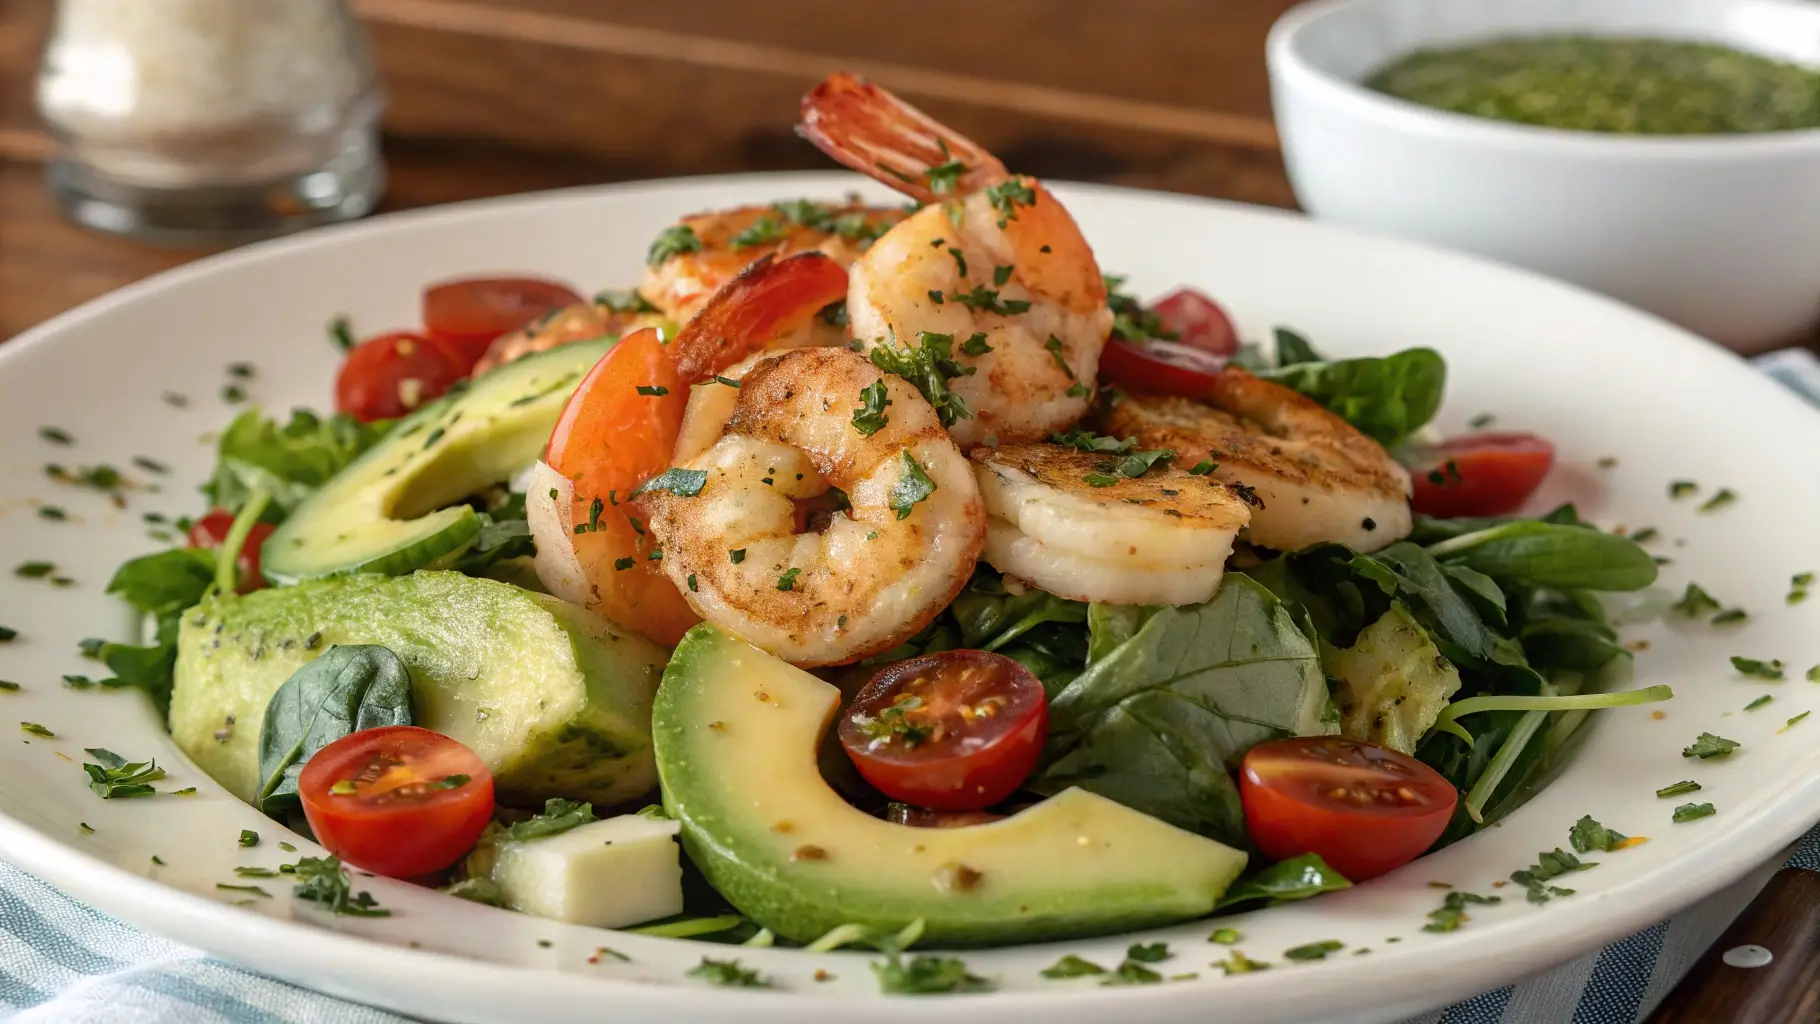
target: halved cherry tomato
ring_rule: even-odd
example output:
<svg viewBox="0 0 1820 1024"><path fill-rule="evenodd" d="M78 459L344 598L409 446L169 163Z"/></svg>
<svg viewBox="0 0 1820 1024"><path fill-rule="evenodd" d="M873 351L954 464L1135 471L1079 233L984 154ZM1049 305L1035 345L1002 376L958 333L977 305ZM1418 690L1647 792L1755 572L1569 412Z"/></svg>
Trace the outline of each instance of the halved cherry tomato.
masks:
<svg viewBox="0 0 1820 1024"><path fill-rule="evenodd" d="M465 359L464 372L480 359L494 339L551 310L582 302L582 298L564 284L546 279L517 277L459 279L428 287L423 294L423 322L427 333L448 343L451 349Z"/></svg>
<svg viewBox="0 0 1820 1024"><path fill-rule="evenodd" d="M1464 435L1421 449L1410 468L1414 490L1412 502L1416 511L1438 517L1499 515L1515 511L1535 492L1553 464L1555 449L1551 442L1528 432L1484 432Z"/></svg>
<svg viewBox="0 0 1820 1024"><path fill-rule="evenodd" d="M1154 302L1152 309L1165 326L1176 335L1175 342L1222 357L1229 357L1239 349L1239 339L1230 319L1221 307L1205 294L1190 288L1181 288Z"/></svg>
<svg viewBox="0 0 1820 1024"><path fill-rule="evenodd" d="M260 573L260 557L263 544L275 529L271 524L262 521L254 523L237 557L238 591L243 594L263 587L266 583ZM218 549L225 541L235 519L234 514L222 509L214 509L195 521L188 532L188 547L198 549Z"/></svg>
<svg viewBox="0 0 1820 1024"><path fill-rule="evenodd" d="M1100 375L1105 381L1132 391L1200 398L1209 392L1225 364L1226 360L1205 350L1176 342L1153 339L1139 343L1110 339L1101 355Z"/></svg>
<svg viewBox="0 0 1820 1024"><path fill-rule="evenodd" d="M646 328L624 338L593 367L566 404L551 435L545 461L560 474L574 482L574 522L593 526L571 539L582 564L627 565L594 582L599 597L598 610L607 617L662 644L673 645L699 620L650 554L655 543L629 493L670 466L689 394L656 330Z"/></svg>
<svg viewBox="0 0 1820 1024"><path fill-rule="evenodd" d="M1261 852L1276 861L1312 852L1351 881L1362 881L1387 872L1421 855L1441 834L1453 814L1459 792L1438 772L1412 757L1385 748L1336 736L1288 738L1259 744L1248 750L1240 769L1240 794L1249 834Z"/></svg>
<svg viewBox="0 0 1820 1024"><path fill-rule="evenodd" d="M1037 763L1046 733L1047 707L1043 687L1033 674L1011 658L981 651L963 650L926 655L889 665L856 695L837 732L847 754L867 781L891 798L938 811L976 811L995 805L1015 792Z"/></svg>
<svg viewBox="0 0 1820 1024"><path fill-rule="evenodd" d="M307 762L297 781L305 816L319 843L351 865L393 878L413 878L445 869L472 849L491 817L495 783L486 765L471 749L449 737L417 726L387 726L352 733L322 748Z"/></svg>
<svg viewBox="0 0 1820 1024"><path fill-rule="evenodd" d="M464 377L471 362L464 363L439 341L407 332L393 332L371 337L352 348L338 373L336 384L336 408L364 422L396 418L441 395Z"/></svg>

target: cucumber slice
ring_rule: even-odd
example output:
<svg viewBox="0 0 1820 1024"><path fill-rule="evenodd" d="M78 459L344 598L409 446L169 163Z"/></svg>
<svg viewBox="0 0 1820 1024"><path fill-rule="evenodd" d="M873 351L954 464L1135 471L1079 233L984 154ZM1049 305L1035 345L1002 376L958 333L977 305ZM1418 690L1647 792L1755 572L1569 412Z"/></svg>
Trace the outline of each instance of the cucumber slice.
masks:
<svg viewBox="0 0 1820 1024"><path fill-rule="evenodd" d="M276 584L355 573L399 575L423 568L445 567L468 548L483 525L472 507L452 504L508 479L538 458L566 401L585 374L612 346L610 338L562 346L513 362L473 381L469 388L422 407L397 425L386 437L309 496L263 544L261 563L265 577Z"/></svg>

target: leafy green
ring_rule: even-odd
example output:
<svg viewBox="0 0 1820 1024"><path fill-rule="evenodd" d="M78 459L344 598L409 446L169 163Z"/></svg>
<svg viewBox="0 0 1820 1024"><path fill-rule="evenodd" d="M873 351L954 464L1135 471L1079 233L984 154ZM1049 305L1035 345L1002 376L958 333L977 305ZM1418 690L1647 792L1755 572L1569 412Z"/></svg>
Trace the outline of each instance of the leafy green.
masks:
<svg viewBox="0 0 1820 1024"><path fill-rule="evenodd" d="M1326 732L1327 689L1313 642L1296 625L1286 605L1242 573L1228 573L1214 600L1198 606L1089 613L1090 630L1108 626L1124 638L1115 644L1090 638L1088 667L1050 699L1050 735L1042 764L1028 784L1036 792L1052 794L1073 785L1084 788L1181 827L1239 846L1246 845L1244 821L1232 775L1247 749L1269 739Z"/></svg>
<svg viewBox="0 0 1820 1024"><path fill-rule="evenodd" d="M383 726L414 724L410 672L392 650L376 645L337 646L299 668L277 689L266 708L259 739L259 765L261 785L253 803L274 818L297 810L301 805L296 782L305 762L324 746L352 733Z"/></svg>
<svg viewBox="0 0 1820 1024"><path fill-rule="evenodd" d="M870 361L881 371L895 374L915 386L936 411L943 426L951 426L955 421L972 416L964 400L948 388L948 381L956 377L972 375L977 368L962 365L953 358L953 335L919 332L917 345L899 345L895 340L873 347L869 353Z"/></svg>
<svg viewBox="0 0 1820 1024"><path fill-rule="evenodd" d="M1293 961L1309 961L1325 959L1327 955L1344 947L1344 943L1338 940L1323 940L1295 947L1284 951L1283 956L1287 959Z"/></svg>
<svg viewBox="0 0 1820 1024"><path fill-rule="evenodd" d="M914 506L932 496L937 486L907 448L900 451L903 467L902 474L891 487L888 494L888 505L895 513L898 520L906 519L913 512Z"/></svg>
<svg viewBox="0 0 1820 1024"><path fill-rule="evenodd" d="M921 995L988 991L995 986L991 980L971 974L964 961L957 958L919 955L905 962L899 954L893 954L887 960L872 962L871 967L878 980L882 992L888 994Z"/></svg>
<svg viewBox="0 0 1820 1024"><path fill-rule="evenodd" d="M1110 336L1127 342L1140 343L1151 339L1174 340L1178 334L1166 326L1155 311L1144 306L1136 297L1121 292L1125 279L1115 275L1106 275L1107 306L1115 314Z"/></svg>
<svg viewBox="0 0 1820 1024"><path fill-rule="evenodd" d="M1733 655L1729 659L1736 671L1745 676L1771 681L1780 681L1784 679L1784 664L1779 660L1762 660Z"/></svg>
<svg viewBox="0 0 1820 1024"><path fill-rule="evenodd" d="M149 796L156 792L150 783L164 778L166 773L156 765L155 760L131 762L104 748L85 748L85 753L96 759L100 764L83 763L82 768L89 778L89 788L103 799L116 799Z"/></svg>
<svg viewBox="0 0 1820 1024"><path fill-rule="evenodd" d="M1103 975L1107 973L1106 969L1092 962L1073 954L1067 954L1049 967L1039 972L1043 977L1054 979L1065 979L1093 975Z"/></svg>
<svg viewBox="0 0 1820 1024"><path fill-rule="evenodd" d="M468 575L483 576L497 563L535 555L535 545L532 539L525 507L525 494L513 492L500 506L479 513L481 528L472 543L449 568Z"/></svg>
<svg viewBox="0 0 1820 1024"><path fill-rule="evenodd" d="M948 613L959 626L961 643L968 648L994 652L1047 623L1079 624L1087 620L1089 605L1057 597L1041 590L1027 589L1016 595L1008 593L996 575L981 571L952 603Z"/></svg>
<svg viewBox="0 0 1820 1024"><path fill-rule="evenodd" d="M1655 795L1659 798L1668 798L1700 791L1703 787L1697 782L1689 780L1675 783L1655 791Z"/></svg>
<svg viewBox="0 0 1820 1024"><path fill-rule="evenodd" d="M1553 524L1535 520L1519 520L1456 536L1427 546L1428 555L1440 561L1458 562L1488 576L1535 587L1613 591L1636 590L1655 582L1658 568L1652 556L1629 538L1586 527Z"/></svg>
<svg viewBox="0 0 1820 1024"><path fill-rule="evenodd" d="M1360 633L1353 647L1343 648L1322 644L1322 662L1327 675L1336 682L1333 695L1341 713L1341 734L1410 755L1441 714L1448 701L1461 687L1460 675L1402 603L1394 600L1389 611Z"/></svg>
<svg viewBox="0 0 1820 1024"><path fill-rule="evenodd" d="M1388 356L1322 361L1302 361L1256 372L1310 397L1387 448L1404 439L1431 419L1439 407L1445 386L1446 366L1440 355L1430 348L1413 348Z"/></svg>
<svg viewBox="0 0 1820 1024"><path fill-rule="evenodd" d="M1553 851L1538 854L1537 863L1527 868L1512 873L1509 880L1525 887L1528 900L1533 903L1545 903L1554 897L1573 895L1575 890L1554 886L1546 883L1563 875L1595 867L1596 863L1582 862L1574 855L1558 848Z"/></svg>
<svg viewBox="0 0 1820 1024"><path fill-rule="evenodd" d="M501 828L498 834L499 839L506 841L523 841L547 837L563 833L580 826L598 820L590 803L573 801L557 797L547 799L543 810L529 819Z"/></svg>
<svg viewBox="0 0 1820 1024"><path fill-rule="evenodd" d="M1452 891L1445 896L1441 907L1427 915L1429 922L1422 927L1424 931L1441 933L1454 931L1467 920L1465 909L1468 904L1495 905L1501 903L1501 896L1483 896L1463 891Z"/></svg>
<svg viewBox="0 0 1820 1024"><path fill-rule="evenodd" d="M687 976L701 979L711 984L719 986L768 988L773 986L773 982L757 970L741 968L738 960L717 960L704 956L699 964L687 972Z"/></svg>
<svg viewBox="0 0 1820 1024"><path fill-rule="evenodd" d="M860 391L861 405L853 410L851 422L855 430L865 437L869 437L885 427L889 421L885 409L893 403L887 396L886 387L882 378L871 383Z"/></svg>
<svg viewBox="0 0 1820 1024"><path fill-rule="evenodd" d="M119 596L143 614L159 616L180 612L198 603L213 581L215 559L212 552L200 549L175 548L130 560L117 570L107 586L107 592Z"/></svg>
<svg viewBox="0 0 1820 1024"><path fill-rule="evenodd" d="M1237 882L1223 895L1216 906L1220 909L1255 900L1265 900L1267 906L1310 898L1322 893L1342 890L1351 887L1352 883L1326 864L1318 854L1309 853L1275 863Z"/></svg>
<svg viewBox="0 0 1820 1024"><path fill-rule="evenodd" d="M364 917L387 917L392 912L377 907L377 902L368 891L353 892L350 878L337 856L331 855L323 858L303 857L296 864L281 866L281 871L294 876L298 880L292 891L295 898L318 903L336 915Z"/></svg>
<svg viewBox="0 0 1820 1024"><path fill-rule="evenodd" d="M1581 818L1570 829L1570 843L1576 852L1585 853L1594 851L1609 852L1619 848L1628 841L1629 837L1605 826L1588 815Z"/></svg>
<svg viewBox="0 0 1820 1024"><path fill-rule="evenodd" d="M1672 823L1684 823L1716 814L1716 807L1711 803L1704 803L1696 804L1691 802L1676 807L1672 813Z"/></svg>
<svg viewBox="0 0 1820 1024"><path fill-rule="evenodd" d="M1694 743L1683 749L1683 757L1706 759L1728 756L1741 747L1741 743L1703 731Z"/></svg>
<svg viewBox="0 0 1820 1024"><path fill-rule="evenodd" d="M318 487L384 436L391 423L364 424L343 413L324 418L304 409L293 409L290 420L282 426L251 408L234 419L219 438L217 468L203 489L211 505L236 513L256 489L268 492L274 505L266 518L279 520Z"/></svg>
<svg viewBox="0 0 1820 1024"><path fill-rule="evenodd" d="M1688 618L1698 618L1706 615L1720 612L1723 607L1721 603L1697 584L1690 581L1686 586L1683 596L1670 609Z"/></svg>
<svg viewBox="0 0 1820 1024"><path fill-rule="evenodd" d="M1316 363L1325 361L1325 357L1318 352L1307 338L1289 328L1278 326L1272 331L1276 345L1276 366L1285 367L1301 363Z"/></svg>
<svg viewBox="0 0 1820 1024"><path fill-rule="evenodd" d="M647 262L649 266L656 267L676 256L701 250L703 245L691 226L684 224L666 227L653 241L647 250Z"/></svg>

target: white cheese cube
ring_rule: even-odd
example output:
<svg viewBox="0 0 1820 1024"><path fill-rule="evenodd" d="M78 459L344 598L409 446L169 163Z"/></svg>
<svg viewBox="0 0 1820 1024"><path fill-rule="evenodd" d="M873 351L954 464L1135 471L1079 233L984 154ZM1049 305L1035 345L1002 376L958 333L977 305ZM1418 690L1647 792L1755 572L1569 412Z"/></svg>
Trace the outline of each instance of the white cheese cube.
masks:
<svg viewBox="0 0 1820 1024"><path fill-rule="evenodd" d="M506 906L529 914L577 924L611 928L625 927L680 913L683 909L679 850L676 839L680 822L622 814L549 837L501 844L493 872Z"/></svg>

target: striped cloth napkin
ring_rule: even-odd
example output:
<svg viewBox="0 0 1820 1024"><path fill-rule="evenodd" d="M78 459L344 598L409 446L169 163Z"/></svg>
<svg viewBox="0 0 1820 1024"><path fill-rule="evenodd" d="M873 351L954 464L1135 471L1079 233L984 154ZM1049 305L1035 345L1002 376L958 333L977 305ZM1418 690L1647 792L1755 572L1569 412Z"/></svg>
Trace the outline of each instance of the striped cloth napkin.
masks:
<svg viewBox="0 0 1820 1024"><path fill-rule="evenodd" d="M0 862L0 1020L18 1024L413 1024L408 1018L338 1000L263 977L205 956L199 951L139 931L78 902L12 866ZM1668 920L1545 974L1470 999L1408 1024L1526 1024L1541 1021L1581 1024L1631 1024L1653 1008L1768 879L1767 869ZM1754 364L1820 406L1820 361L1803 349L1760 356ZM1789 865L1820 871L1820 827L1797 846Z"/></svg>

